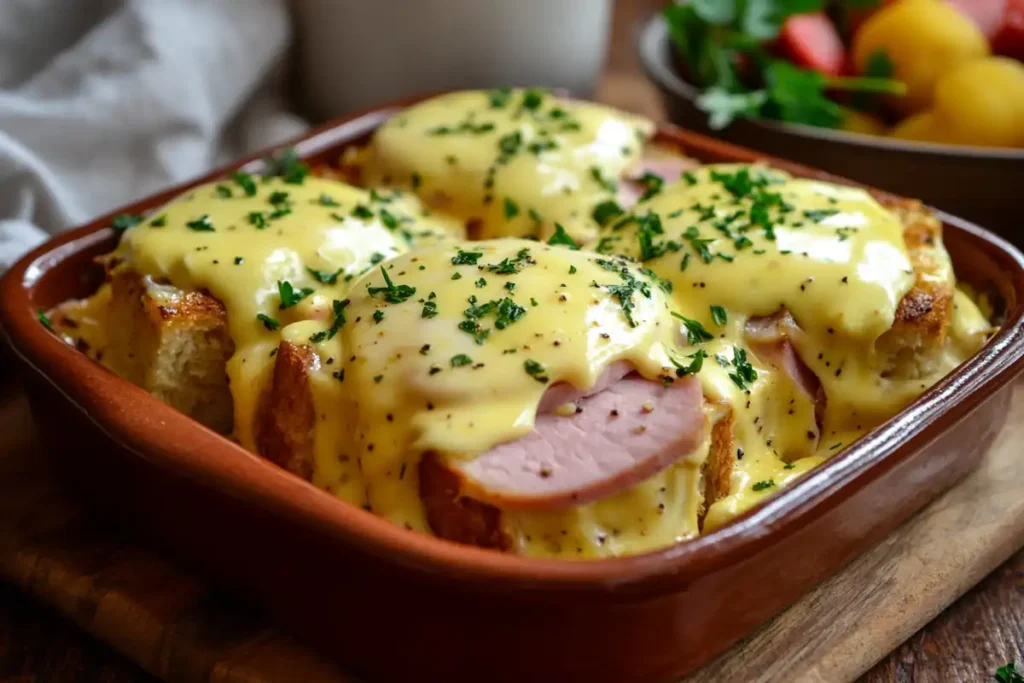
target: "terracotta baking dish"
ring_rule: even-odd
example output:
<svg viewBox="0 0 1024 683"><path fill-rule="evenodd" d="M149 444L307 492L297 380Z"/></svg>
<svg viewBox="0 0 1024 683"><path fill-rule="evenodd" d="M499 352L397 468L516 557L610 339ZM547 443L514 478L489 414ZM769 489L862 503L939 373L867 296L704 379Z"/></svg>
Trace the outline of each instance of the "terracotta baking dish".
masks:
<svg viewBox="0 0 1024 683"><path fill-rule="evenodd" d="M110 215L50 241L18 262L0 282L0 319L29 394L40 431L60 472L94 505L172 555L268 610L277 622L353 671L373 679L658 681L676 678L714 657L876 541L976 466L1006 419L1011 381L1021 369L1024 352L1024 257L1006 242L964 221L943 215L947 245L962 280L997 292L1005 303L1004 327L979 354L904 411L793 486L730 525L696 541L634 558L586 562L536 560L465 547L409 532L340 501L247 452L105 370L49 334L36 318L38 310L89 292L97 285L90 259L114 246ZM400 107L391 105L318 129L296 144L301 155L315 162L334 161L344 145L358 142ZM752 161L756 153L663 125L658 136L703 161ZM140 213L166 200L183 186L122 209ZM769 160L801 175L821 175L783 161Z"/></svg>

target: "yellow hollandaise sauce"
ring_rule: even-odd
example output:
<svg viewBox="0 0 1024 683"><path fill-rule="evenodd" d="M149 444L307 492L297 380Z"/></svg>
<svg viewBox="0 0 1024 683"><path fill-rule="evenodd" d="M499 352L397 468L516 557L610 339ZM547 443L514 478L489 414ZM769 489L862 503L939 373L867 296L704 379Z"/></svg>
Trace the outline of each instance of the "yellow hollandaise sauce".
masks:
<svg viewBox="0 0 1024 683"><path fill-rule="evenodd" d="M429 451L456 458L469 458L532 431L538 404L548 387L561 381L582 389L592 387L610 363L624 360L650 381L671 381L675 368L670 358L678 341L678 321L671 315L670 300L658 282L623 260L519 239L502 239L431 247L404 254L371 271L352 286L340 336L345 352L343 392L352 421L346 462L358 462L367 508L411 529L429 530L418 490L417 467L422 454ZM707 450L706 446L641 485L609 499L556 512L504 512L502 524L520 553L589 557L667 545L697 534L699 469ZM354 475L337 465L336 444L317 441L318 471L343 479Z"/></svg>
<svg viewBox="0 0 1024 683"><path fill-rule="evenodd" d="M380 262L406 252L420 239L428 241L443 239L449 227L457 232L458 227L434 218L426 219L415 197L399 191L369 192L323 178L260 177L238 172L228 181L200 186L175 199L124 232L116 254L122 266L184 291L207 291L224 305L235 352L227 367L235 406L236 438L246 447L254 450L253 421L258 400L283 332L295 321L331 318L333 301L343 299L352 281Z"/></svg>
<svg viewBox="0 0 1024 683"><path fill-rule="evenodd" d="M952 333L942 370L928 377L903 380L885 377L874 344L892 326L899 302L914 286L915 274L899 220L863 190L790 177L779 171L758 166L712 165L685 174L627 212L612 204L602 207L604 226L595 247L598 252L627 254L672 284L678 310L703 324L689 338L708 358L699 374L706 396L732 406L737 457L728 496L709 507L703 529L715 529L824 460L896 412L952 368L978 350L990 328L968 297L958 294ZM748 322L787 309L799 325L786 335L802 360L814 371L827 398L823 429L817 434L814 399L788 373L756 358L747 339ZM952 277L951 270L939 269L935 277Z"/></svg>
<svg viewBox="0 0 1024 683"><path fill-rule="evenodd" d="M598 229L591 216L594 206L615 197L618 180L640 158L645 143L654 130L651 121L591 103L556 97L540 89L512 90L456 92L414 105L379 128L360 163L366 185L398 186L414 190L430 207L457 217L472 226L472 237L537 236L546 239L560 223L577 241L591 238Z"/></svg>

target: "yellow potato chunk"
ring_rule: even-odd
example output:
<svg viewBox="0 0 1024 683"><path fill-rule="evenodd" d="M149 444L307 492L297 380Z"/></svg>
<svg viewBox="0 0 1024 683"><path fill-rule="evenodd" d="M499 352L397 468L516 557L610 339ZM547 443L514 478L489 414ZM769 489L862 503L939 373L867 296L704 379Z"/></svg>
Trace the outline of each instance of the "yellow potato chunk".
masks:
<svg viewBox="0 0 1024 683"><path fill-rule="evenodd" d="M962 144L992 147L1013 147L1024 146L1024 64L1006 57L991 57L974 61L960 66L943 77L936 86L934 106L936 123L950 141Z"/></svg>
<svg viewBox="0 0 1024 683"><path fill-rule="evenodd" d="M870 57L883 51L894 65L894 77L904 82L908 88L906 96L894 100L894 105L906 113L918 112L931 107L935 85L941 77L959 65L989 54L988 42L978 27L968 18L942 0L901 0L881 9L865 22L854 38L853 53L856 66L862 73Z"/></svg>
<svg viewBox="0 0 1024 683"><path fill-rule="evenodd" d="M929 110L909 116L894 127L890 133L892 137L905 140L923 142L952 142L943 138L942 132L938 126L934 112Z"/></svg>

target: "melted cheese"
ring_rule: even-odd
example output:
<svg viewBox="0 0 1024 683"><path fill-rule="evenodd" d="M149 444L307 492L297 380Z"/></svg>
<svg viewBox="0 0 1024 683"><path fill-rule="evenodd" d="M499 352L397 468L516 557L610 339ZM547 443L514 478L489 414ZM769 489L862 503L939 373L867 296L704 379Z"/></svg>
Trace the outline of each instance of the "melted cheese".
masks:
<svg viewBox="0 0 1024 683"><path fill-rule="evenodd" d="M369 192L324 179L235 181L201 186L168 204L125 233L117 254L123 265L176 288L208 291L225 305L236 351L228 366L236 414L236 439L255 450L254 421L281 340L312 347L318 357L308 380L316 415L313 482L337 496L419 532L429 533L417 481L420 456L428 451L465 459L530 432L544 390L557 381L588 389L612 362L627 360L647 379L674 377L679 363L697 370L712 421L731 413L737 457L727 496L708 506L701 496L709 442L643 482L598 502L549 512L504 511L502 524L520 554L595 557L643 552L694 537L705 506L704 531L717 528L784 487L896 411L980 347L992 328L970 298L957 291L950 332L930 373L909 378L887 377L875 343L892 326L897 306L916 280L899 221L863 191L800 179L759 167L708 166L663 187L627 214L611 217L599 231L592 213L600 202L613 214L614 184L640 156L650 123L603 107L521 90L451 94L410 108L381 128L358 160L368 184L412 189L434 211L428 216L411 192ZM789 375L756 357L746 339L747 323L785 307L802 330L790 338L800 356L818 375L828 399L823 435L817 440L814 402ZM471 242L455 240L467 222L482 236L548 236L558 223L595 252L513 238ZM84 335L102 339L106 287L80 310ZM948 255L935 244L937 267L930 277L951 282ZM609 288L633 283L627 298ZM572 415L571 403L555 412Z"/></svg>
<svg viewBox="0 0 1024 683"><path fill-rule="evenodd" d="M598 228L590 216L595 205L615 197L616 184L626 169L637 162L654 127L650 121L592 103L561 99L533 89L485 92L460 92L426 100L395 117L377 131L362 163L369 185L395 185L414 189L429 205L475 225L474 237L527 236L548 237L559 223L577 240L590 239Z"/></svg>

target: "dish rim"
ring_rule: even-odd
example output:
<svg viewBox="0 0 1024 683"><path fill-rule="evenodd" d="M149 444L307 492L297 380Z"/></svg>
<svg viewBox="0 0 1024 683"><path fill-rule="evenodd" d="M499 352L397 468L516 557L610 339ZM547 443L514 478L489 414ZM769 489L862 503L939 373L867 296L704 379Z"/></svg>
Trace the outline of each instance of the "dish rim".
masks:
<svg viewBox="0 0 1024 683"><path fill-rule="evenodd" d="M51 239L25 255L0 279L0 322L14 354L49 382L105 434L142 459L319 532L342 545L418 572L423 579L457 584L462 590L582 593L617 598L655 595L678 590L708 572L745 559L781 535L790 535L815 520L817 511L827 510L860 491L966 417L979 404L1008 382L1024 364L1024 255L1006 241L966 221L935 211L945 228L953 228L987 244L986 254L1011 261L1017 301L1006 313L1006 323L980 351L894 416L788 487L706 536L636 556L584 560L525 557L455 543L406 529L324 492L192 420L142 389L117 376L55 336L39 322L33 302L34 287L50 268L115 236L108 223L119 213L146 211L189 188L238 169L258 170L261 157L291 145L305 159L353 142L420 97L412 97L370 108L320 126L300 137L128 205ZM657 136L677 142L684 149L698 143L711 153L730 155L739 163L760 159L788 170L859 184L659 122Z"/></svg>
<svg viewBox="0 0 1024 683"><path fill-rule="evenodd" d="M794 123L781 122L758 118L750 118L743 121L779 134L794 135L832 143L850 145L862 148L880 149L889 152L914 153L925 159L940 157L954 157L1024 163L1024 149L983 147L971 145L959 145L895 139ZM665 18L659 14L647 20L638 35L636 46L644 72L657 87L696 106L694 102L699 93L696 87L683 79L665 58L666 50L671 49L668 27Z"/></svg>

